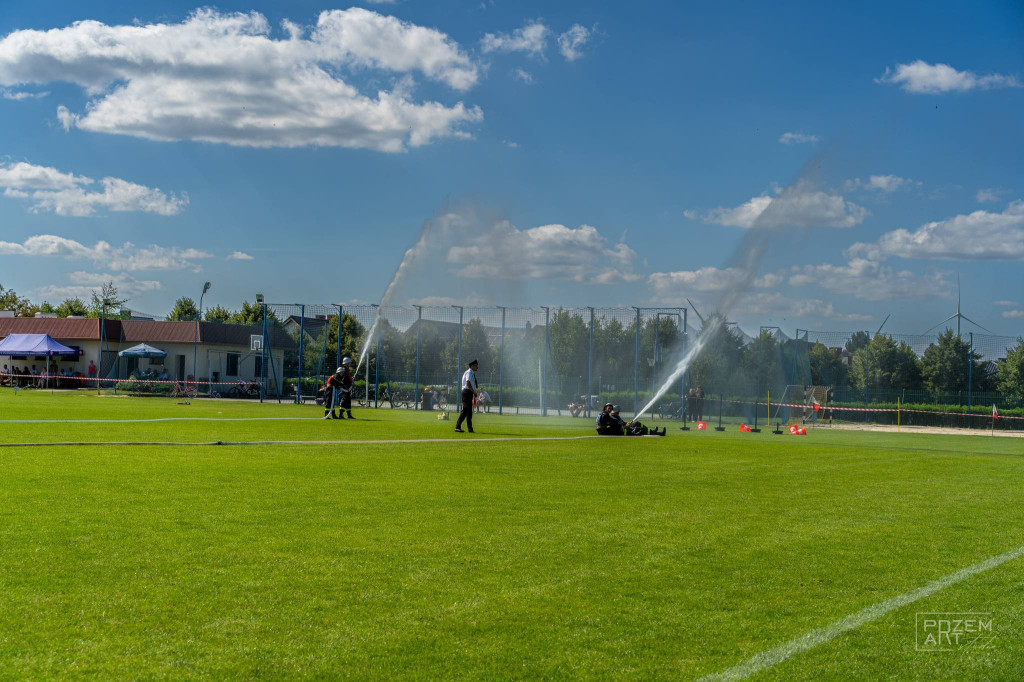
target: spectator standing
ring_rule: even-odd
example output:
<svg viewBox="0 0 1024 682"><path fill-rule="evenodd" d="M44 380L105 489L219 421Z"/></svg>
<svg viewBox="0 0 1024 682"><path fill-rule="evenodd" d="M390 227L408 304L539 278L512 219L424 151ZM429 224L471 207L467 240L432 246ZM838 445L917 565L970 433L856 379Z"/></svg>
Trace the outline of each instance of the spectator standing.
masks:
<svg viewBox="0 0 1024 682"><path fill-rule="evenodd" d="M696 391L696 421L703 421L704 415L704 394L703 387L699 385Z"/></svg>
<svg viewBox="0 0 1024 682"><path fill-rule="evenodd" d="M478 393L478 384L476 374L479 364L475 358L468 365L468 369L464 372L461 382L461 393L462 405L460 414L455 427L455 432L463 433L461 426L464 421L467 423L467 430L470 434L474 432L472 420L474 401Z"/></svg>

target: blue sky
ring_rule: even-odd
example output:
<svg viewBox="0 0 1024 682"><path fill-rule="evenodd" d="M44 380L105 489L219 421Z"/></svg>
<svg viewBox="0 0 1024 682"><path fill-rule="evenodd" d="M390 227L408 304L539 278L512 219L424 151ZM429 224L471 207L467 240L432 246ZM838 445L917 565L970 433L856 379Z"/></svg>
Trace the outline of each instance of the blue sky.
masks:
<svg viewBox="0 0 1024 682"><path fill-rule="evenodd" d="M1024 108L1024 11L1019 3L715 3L711 6L665 3L394 2L353 6L304 3L141 4L7 1L0 25L0 284L37 299L86 294L107 278L119 283L134 309L163 314L181 294L196 297L205 279L214 283L205 301L235 307L258 292L281 302L377 302L426 221L433 219L429 245L392 301L526 305L717 305L726 290L743 288L732 315L746 325L874 330L890 312L889 331L920 332L953 312L959 271L966 314L997 333L1024 332L1024 169L1020 113ZM754 232L765 251L755 274L729 267Z"/></svg>

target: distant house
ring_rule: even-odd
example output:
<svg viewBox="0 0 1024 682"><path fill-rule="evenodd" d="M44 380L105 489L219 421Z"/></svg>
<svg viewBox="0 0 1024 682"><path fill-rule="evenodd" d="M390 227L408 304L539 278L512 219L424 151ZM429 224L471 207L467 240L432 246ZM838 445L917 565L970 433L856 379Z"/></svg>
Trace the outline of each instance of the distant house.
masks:
<svg viewBox="0 0 1024 682"><path fill-rule="evenodd" d="M302 317L298 315L291 315L286 318L282 324L285 331L294 337L296 337L301 328L307 334L313 337L319 336L322 332L331 322L335 316L324 316L320 315L313 317Z"/></svg>
<svg viewBox="0 0 1024 682"><path fill-rule="evenodd" d="M90 362L95 362L99 368L101 377L114 376L124 378L138 366L163 368L170 378L180 380L190 376L203 380L231 382L256 378L261 374L262 351L254 350L262 340L262 325L243 325L185 321L107 320L102 324L99 318L28 318L0 316L0 340L13 333L28 334L47 334L64 345L84 351L80 357L55 359L61 369L70 368L85 375ZM283 329L268 329L270 350L276 367L281 368L285 351L298 350L295 342ZM145 343L165 351L168 357L161 359L123 359L118 363L118 352L140 343ZM9 358L1 361L43 363L47 358Z"/></svg>

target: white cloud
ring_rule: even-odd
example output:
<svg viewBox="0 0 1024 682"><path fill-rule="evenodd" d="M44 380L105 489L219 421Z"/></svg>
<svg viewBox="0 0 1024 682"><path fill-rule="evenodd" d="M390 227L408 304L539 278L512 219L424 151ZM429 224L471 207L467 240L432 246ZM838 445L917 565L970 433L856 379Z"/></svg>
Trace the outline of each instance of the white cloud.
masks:
<svg viewBox="0 0 1024 682"><path fill-rule="evenodd" d="M504 140L502 143L509 148L514 149L519 148L520 144L514 141Z"/></svg>
<svg viewBox="0 0 1024 682"><path fill-rule="evenodd" d="M113 247L105 241L100 241L90 247L72 239L45 234L30 237L21 243L0 241L0 255L14 255L36 257L56 257L68 260L91 260L98 266L121 272L156 270L178 270L198 267L194 261L212 257L211 253L192 248L164 247L153 245L146 247L137 247L128 241L122 247Z"/></svg>
<svg viewBox="0 0 1024 682"><path fill-rule="evenodd" d="M86 299L90 297L93 291L99 291L106 282L113 282L118 289L120 295L130 298L149 292L162 290L163 286L161 282L153 280L139 280L130 275L122 273L94 273L82 271L77 271L69 274L70 285L46 285L35 290L35 296L47 300L58 300L70 297L76 297Z"/></svg>
<svg viewBox="0 0 1024 682"><path fill-rule="evenodd" d="M1005 311L1001 314L1003 318L1012 319L1024 319L1024 310L1018 310Z"/></svg>
<svg viewBox="0 0 1024 682"><path fill-rule="evenodd" d="M746 285L747 275L745 271L739 268L721 268L706 266L696 270L652 273L647 279L657 299L680 301L688 294L695 292L715 292L724 291ZM786 279L782 273L770 273L753 280L753 286L760 288L775 288Z"/></svg>
<svg viewBox="0 0 1024 682"><path fill-rule="evenodd" d="M254 259L252 255L236 250L231 254L227 258L227 260L236 260L249 261Z"/></svg>
<svg viewBox="0 0 1024 682"><path fill-rule="evenodd" d="M748 228L761 227L767 228L788 226L799 227L851 227L862 222L870 213L864 208L846 200L841 196L797 185L787 189L777 196L761 195L733 208L719 207L708 212L703 220L722 225Z"/></svg>
<svg viewBox="0 0 1024 682"><path fill-rule="evenodd" d="M938 94L946 92L964 92L976 89L987 89L1007 87L1020 87L1024 86L1015 76L996 74L981 76L970 71L960 71L946 64L929 64L920 59L908 64L899 64L893 69L887 68L885 74L875 82L899 85L904 91L917 94Z"/></svg>
<svg viewBox="0 0 1024 682"><path fill-rule="evenodd" d="M805 318L826 318L835 322L864 322L872 320L873 316L867 314L839 312L833 303L814 298L807 298L791 295L784 295L777 292L760 292L745 296L738 306L736 312L741 314L748 313L756 315L761 321L767 316L786 319Z"/></svg>
<svg viewBox="0 0 1024 682"><path fill-rule="evenodd" d="M579 24L573 24L568 30L557 37L560 52L566 60L573 61L583 56L581 48L590 41L594 31Z"/></svg>
<svg viewBox="0 0 1024 682"><path fill-rule="evenodd" d="M533 76L528 72L521 68L517 68L513 70L513 78L527 84L532 84L534 80Z"/></svg>
<svg viewBox="0 0 1024 682"><path fill-rule="evenodd" d="M996 300L998 301L993 301L993 305L1003 307L1015 307L1019 304L1015 301L1007 300Z"/></svg>
<svg viewBox="0 0 1024 682"><path fill-rule="evenodd" d="M992 188L988 188L986 189L979 189L975 196L976 200L980 203L994 203L1000 201L1001 196L1006 193L1004 190Z"/></svg>
<svg viewBox="0 0 1024 682"><path fill-rule="evenodd" d="M500 33L496 34L486 33L481 41L481 51L485 53L496 52L522 52L537 56L543 55L551 31L542 21L533 21L514 31L510 34Z"/></svg>
<svg viewBox="0 0 1024 682"><path fill-rule="evenodd" d="M476 84L480 72L463 50L444 33L358 8L322 12L307 38L305 29L286 20L282 25L287 37L275 40L265 17L257 12L225 14L212 10L198 10L182 23L110 26L91 20L48 31L18 30L0 40L0 86L65 81L80 85L93 99L80 114L58 107L58 118L65 127L158 140L193 140L259 147L336 146L397 152L442 138L465 136L464 125L482 120L480 108L410 100L404 87L364 95L343 79L371 68L403 77L415 71L461 92Z"/></svg>
<svg viewBox="0 0 1024 682"><path fill-rule="evenodd" d="M19 101L31 99L42 99L50 94L48 91L44 92L13 91L7 88L0 88L0 96L8 100Z"/></svg>
<svg viewBox="0 0 1024 682"><path fill-rule="evenodd" d="M780 137L778 141L783 144L791 144L814 143L820 141L820 136L812 134L807 134L800 132L786 132Z"/></svg>
<svg viewBox="0 0 1024 682"><path fill-rule="evenodd" d="M481 307L495 305L495 300L475 294L469 294L469 295L457 298L444 296L430 296L418 298L412 298L408 299L408 305L419 305L425 307L442 307L447 308L453 305L458 305L468 307Z"/></svg>
<svg viewBox="0 0 1024 682"><path fill-rule="evenodd" d="M922 183L916 183L911 179L890 174L886 175L871 175L867 181L856 178L845 182L843 187L844 191L851 191L859 189L884 193L890 193L916 185L920 187Z"/></svg>
<svg viewBox="0 0 1024 682"><path fill-rule="evenodd" d="M1001 213L980 210L939 221L926 223L915 230L900 229L886 233L875 244L857 243L850 247L849 253L855 255L859 254L875 260L881 260L888 257L945 259L956 260L1024 260L1024 201L1014 201Z"/></svg>
<svg viewBox="0 0 1024 682"><path fill-rule="evenodd" d="M0 165L0 187L4 187L4 195L9 198L32 201L30 209L34 212L51 211L59 215L79 217L93 215L98 207L120 212L136 211L152 213L168 216L178 214L188 203L187 195L168 195L156 188L151 188L118 178L108 177L99 180L103 191L90 191L85 188L97 182L90 178L62 172L52 167L36 166L22 161L7 165Z"/></svg>
<svg viewBox="0 0 1024 682"><path fill-rule="evenodd" d="M937 297L948 298L951 285L944 273L917 274L908 270L897 270L870 259L853 257L844 265L823 264L819 265L794 266L789 281L790 285L798 288L805 287L810 291L818 291L824 289L837 294L851 295L862 300L922 300Z"/></svg>
<svg viewBox="0 0 1024 682"><path fill-rule="evenodd" d="M601 284L635 281L642 278L633 272L637 254L624 243L609 245L608 240L593 227L588 225L572 228L557 224L540 226L521 231L507 221L501 221L487 232L478 236L467 245L450 247L447 256L448 262L459 266L456 272L461 276L475 278L520 279L560 279Z"/></svg>

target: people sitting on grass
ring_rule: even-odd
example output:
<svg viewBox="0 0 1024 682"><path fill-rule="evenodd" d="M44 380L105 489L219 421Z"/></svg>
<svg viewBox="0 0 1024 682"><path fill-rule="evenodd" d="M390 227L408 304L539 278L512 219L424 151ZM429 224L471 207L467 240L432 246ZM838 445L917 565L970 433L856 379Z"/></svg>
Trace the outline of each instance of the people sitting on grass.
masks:
<svg viewBox="0 0 1024 682"><path fill-rule="evenodd" d="M644 436L650 435L665 436L667 432L665 428L652 430L637 420L627 422L621 418L619 409L610 403L606 403L602 411L598 416L596 422L596 430L599 435L611 435Z"/></svg>
<svg viewBox="0 0 1024 682"><path fill-rule="evenodd" d="M584 396L577 396L579 397L574 397L573 402L568 405L568 409L572 417L578 417L586 408L586 400Z"/></svg>
<svg viewBox="0 0 1024 682"><path fill-rule="evenodd" d="M489 408L491 399L486 390L481 389L476 399L476 410L478 413L485 412L489 412Z"/></svg>

